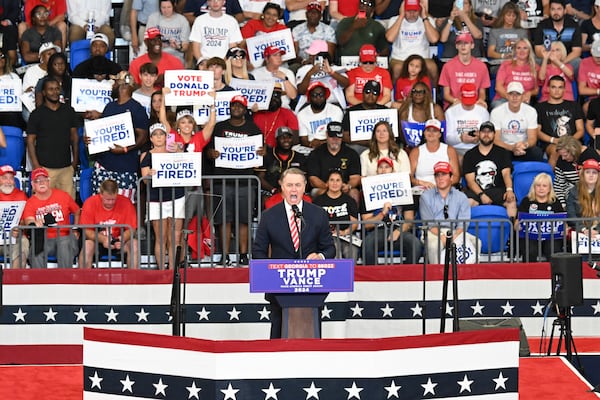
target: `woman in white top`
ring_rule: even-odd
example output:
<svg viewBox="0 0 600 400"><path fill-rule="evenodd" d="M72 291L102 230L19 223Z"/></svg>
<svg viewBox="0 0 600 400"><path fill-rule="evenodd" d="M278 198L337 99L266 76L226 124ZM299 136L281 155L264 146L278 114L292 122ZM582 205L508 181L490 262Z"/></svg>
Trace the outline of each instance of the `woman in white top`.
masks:
<svg viewBox="0 0 600 400"><path fill-rule="evenodd" d="M395 140L391 126L387 121L380 121L374 126L371 139L369 145L369 149L362 152L360 156L361 166L361 176L368 176L377 175L377 166L380 159L385 157L393 160L393 171L398 172L410 172L410 164L408 156L404 150L399 147Z"/></svg>
<svg viewBox="0 0 600 400"><path fill-rule="evenodd" d="M411 183L415 186L422 186L426 188L431 188L435 187L435 183L433 167L438 161L445 161L450 163L452 168L453 173L451 179L453 185L458 183L461 175L459 166L458 157L455 149L441 141L442 136L441 131L441 122L435 119L430 119L425 124L425 129L422 144L410 152L411 176Z"/></svg>

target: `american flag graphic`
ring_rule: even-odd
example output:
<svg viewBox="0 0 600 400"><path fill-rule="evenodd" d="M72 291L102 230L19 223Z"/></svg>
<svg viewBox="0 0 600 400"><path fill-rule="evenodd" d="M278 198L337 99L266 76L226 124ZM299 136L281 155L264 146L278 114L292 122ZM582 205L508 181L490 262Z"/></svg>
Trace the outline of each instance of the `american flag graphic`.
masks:
<svg viewBox="0 0 600 400"><path fill-rule="evenodd" d="M213 341L85 328L84 337L84 400L137 398L150 399L255 400L298 400L454 399L460 397L476 399L518 399L518 330L512 329L377 339L356 339L248 341Z"/></svg>

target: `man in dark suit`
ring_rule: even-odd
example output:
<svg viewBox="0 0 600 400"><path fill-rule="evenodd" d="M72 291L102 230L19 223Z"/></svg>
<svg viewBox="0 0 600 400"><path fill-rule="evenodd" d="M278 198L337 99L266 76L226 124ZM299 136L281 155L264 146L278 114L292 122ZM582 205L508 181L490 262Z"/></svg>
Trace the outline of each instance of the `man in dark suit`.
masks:
<svg viewBox="0 0 600 400"><path fill-rule="evenodd" d="M322 208L303 201L306 185L306 178L303 172L297 168L289 168L282 173L281 180L281 190L284 201L274 206L263 213L253 246L253 258L258 259L272 258L277 259L320 259L333 258L335 254L335 248L329 225L329 221L326 213ZM266 298L271 304L271 338L281 338L281 308L272 294L266 294ZM303 217L297 219L298 240L294 243L294 227L287 221L293 221L294 212L291 206L297 206Z"/></svg>

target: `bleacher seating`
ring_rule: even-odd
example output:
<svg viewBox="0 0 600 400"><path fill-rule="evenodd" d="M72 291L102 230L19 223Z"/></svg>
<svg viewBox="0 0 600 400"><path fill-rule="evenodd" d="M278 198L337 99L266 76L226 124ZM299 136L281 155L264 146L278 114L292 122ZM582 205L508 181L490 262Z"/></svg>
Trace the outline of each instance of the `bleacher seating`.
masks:
<svg viewBox="0 0 600 400"><path fill-rule="evenodd" d="M549 174L553 181L554 177L554 172L552 166L545 162L540 162L529 161L525 162L515 162L513 165L514 169L512 179L513 179L514 191L518 204L525 197L526 197L530 189L531 184L536 176L540 173L544 172Z"/></svg>
<svg viewBox="0 0 600 400"><path fill-rule="evenodd" d="M471 217L472 221L469 225L468 232L478 238L481 243L481 255L503 252L506 251L508 242L512 228L505 208L501 206L491 205L482 205L471 208Z"/></svg>
<svg viewBox="0 0 600 400"><path fill-rule="evenodd" d="M1 126L2 130L6 138L7 144L7 148L0 148L0 165L11 165L15 171L20 171L23 161L25 153L25 141L22 130L20 128L11 126Z"/></svg>

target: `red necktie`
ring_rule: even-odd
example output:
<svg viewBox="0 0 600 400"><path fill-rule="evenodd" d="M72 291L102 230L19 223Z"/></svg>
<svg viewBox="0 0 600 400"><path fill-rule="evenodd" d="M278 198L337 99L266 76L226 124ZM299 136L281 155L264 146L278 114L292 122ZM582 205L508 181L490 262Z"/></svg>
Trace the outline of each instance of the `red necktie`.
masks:
<svg viewBox="0 0 600 400"><path fill-rule="evenodd" d="M299 239L299 234L297 224L296 226L295 215L293 211L290 214L289 223L292 241L294 246L294 250L297 251L299 247L300 242Z"/></svg>

